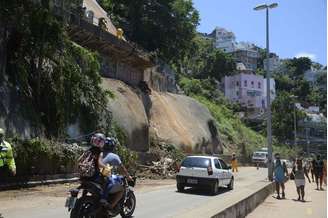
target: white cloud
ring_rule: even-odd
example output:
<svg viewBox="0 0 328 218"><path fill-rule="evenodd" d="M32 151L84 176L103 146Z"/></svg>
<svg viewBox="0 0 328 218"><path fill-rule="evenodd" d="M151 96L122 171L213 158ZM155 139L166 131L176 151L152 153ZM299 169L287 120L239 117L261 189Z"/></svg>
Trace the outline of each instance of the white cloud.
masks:
<svg viewBox="0 0 328 218"><path fill-rule="evenodd" d="M305 52L301 52L295 55L296 58L303 57L307 57L311 59L313 61L317 60L316 59L316 55L311 53Z"/></svg>

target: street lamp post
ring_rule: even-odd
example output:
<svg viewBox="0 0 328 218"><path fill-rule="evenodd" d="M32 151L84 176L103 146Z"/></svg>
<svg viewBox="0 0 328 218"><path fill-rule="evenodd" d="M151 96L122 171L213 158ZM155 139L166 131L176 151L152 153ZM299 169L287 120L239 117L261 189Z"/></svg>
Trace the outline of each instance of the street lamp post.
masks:
<svg viewBox="0 0 328 218"><path fill-rule="evenodd" d="M294 148L296 148L297 138L297 133L296 118L296 103L294 102L293 106L294 104Z"/></svg>
<svg viewBox="0 0 328 218"><path fill-rule="evenodd" d="M272 147L272 130L271 115L271 111L270 80L270 70L269 65L270 67L269 54L269 9L273 9L279 5L277 3L273 3L269 5L265 4L259 5L254 8L256 11L265 9L266 11L266 60L267 58L266 65L266 72L267 92L267 134L268 154L268 178L271 182L273 179L273 164L272 159L273 157L272 152L273 154Z"/></svg>
<svg viewBox="0 0 328 218"><path fill-rule="evenodd" d="M294 148L296 148L297 142L297 126L296 111L296 101L298 96L292 95L291 96L292 100L293 98L293 102L294 116L293 114L294 118Z"/></svg>

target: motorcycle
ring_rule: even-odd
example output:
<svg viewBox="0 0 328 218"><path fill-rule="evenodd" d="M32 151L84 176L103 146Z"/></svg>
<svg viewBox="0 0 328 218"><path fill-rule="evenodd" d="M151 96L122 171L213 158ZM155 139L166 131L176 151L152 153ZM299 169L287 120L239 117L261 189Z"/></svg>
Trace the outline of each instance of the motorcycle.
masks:
<svg viewBox="0 0 328 218"><path fill-rule="evenodd" d="M122 185L123 189L123 196L117 204L113 209L108 209L104 207L100 203L100 198L103 191L102 184L91 181L81 181L80 186L75 189L70 189L70 196L66 200L65 207L67 207L70 212L70 218L109 218L117 216L119 214L124 218L130 217L133 215L136 205L136 198L134 193L133 188L136 182L136 178L134 176L133 181L128 181L126 177L121 176ZM108 199L110 199L112 195L108 195ZM80 190L82 195L79 197Z"/></svg>

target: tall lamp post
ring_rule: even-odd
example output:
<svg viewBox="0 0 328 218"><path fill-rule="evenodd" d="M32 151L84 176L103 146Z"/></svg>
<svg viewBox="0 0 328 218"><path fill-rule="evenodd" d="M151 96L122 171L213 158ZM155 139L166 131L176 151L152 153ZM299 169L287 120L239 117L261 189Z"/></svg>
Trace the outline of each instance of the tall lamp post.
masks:
<svg viewBox="0 0 328 218"><path fill-rule="evenodd" d="M296 101L298 96L292 95L291 96L291 97L293 100L294 117L294 148L296 148L297 142L297 126L296 111Z"/></svg>
<svg viewBox="0 0 328 218"><path fill-rule="evenodd" d="M273 9L279 5L277 3L273 3L269 5L265 4L259 5L254 8L256 11L265 9L266 11L266 60L267 58L266 65L266 72L267 92L267 134L268 154L268 178L271 182L273 179L273 164L272 159L273 157L272 152L273 154L272 147L272 133L271 112L271 108L270 87L270 75L269 46L269 9Z"/></svg>

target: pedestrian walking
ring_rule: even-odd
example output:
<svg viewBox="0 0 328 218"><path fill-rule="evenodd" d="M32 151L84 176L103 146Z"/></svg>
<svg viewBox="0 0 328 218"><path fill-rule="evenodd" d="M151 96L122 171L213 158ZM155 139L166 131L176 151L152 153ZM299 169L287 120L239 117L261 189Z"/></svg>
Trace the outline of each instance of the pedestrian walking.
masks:
<svg viewBox="0 0 328 218"><path fill-rule="evenodd" d="M276 185L277 199L281 199L280 194L280 188L281 186L282 195L282 199L285 199L285 187L284 183L285 183L288 177L288 171L285 162L282 162L280 159L280 154L278 153L275 154L274 173L274 180Z"/></svg>
<svg viewBox="0 0 328 218"><path fill-rule="evenodd" d="M321 157L319 153L316 158L317 159L313 161L314 171L315 179L317 186L317 190L324 190L322 186L323 182L324 170L324 163L322 159L321 161Z"/></svg>
<svg viewBox="0 0 328 218"><path fill-rule="evenodd" d="M311 168L311 174L312 182L315 182L315 175L314 171L315 159L315 155L314 154L310 155L312 156L310 164Z"/></svg>
<svg viewBox="0 0 328 218"><path fill-rule="evenodd" d="M1 127L0 130L0 182L7 182L9 176L15 176L16 174L16 168L15 161L13 155L13 151L11 146L8 142L4 140L5 136L5 133L3 129Z"/></svg>
<svg viewBox="0 0 328 218"><path fill-rule="evenodd" d="M326 186L327 186L327 160L322 161L324 162L324 166L323 177L323 181Z"/></svg>
<svg viewBox="0 0 328 218"><path fill-rule="evenodd" d="M294 180L295 183L298 196L298 201L300 201L304 202L305 192L305 176L306 176L310 184L311 182L311 181L308 175L308 171L305 165L303 167L302 159L297 159L296 163L293 167L291 174L293 174Z"/></svg>
<svg viewBox="0 0 328 218"><path fill-rule="evenodd" d="M236 155L234 152L232 155L231 164L232 168L232 172L236 172L234 171L238 172L238 162L236 156Z"/></svg>

